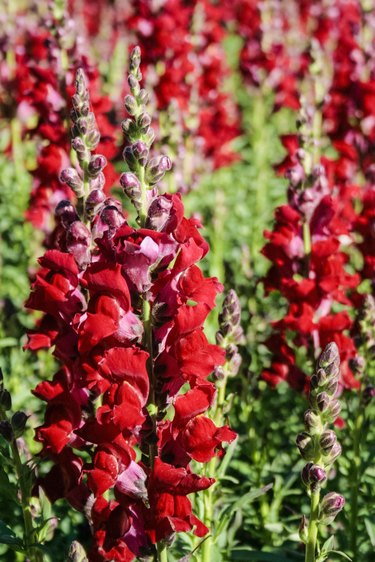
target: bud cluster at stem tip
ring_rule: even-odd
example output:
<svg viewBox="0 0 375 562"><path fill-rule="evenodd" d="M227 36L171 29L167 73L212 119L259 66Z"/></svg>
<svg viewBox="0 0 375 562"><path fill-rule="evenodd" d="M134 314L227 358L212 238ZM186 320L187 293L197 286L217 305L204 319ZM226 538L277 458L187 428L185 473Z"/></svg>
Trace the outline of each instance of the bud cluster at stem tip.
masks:
<svg viewBox="0 0 375 562"><path fill-rule="evenodd" d="M238 351L238 345L244 344L245 340L243 330L240 323L241 317L241 306L237 294L232 288L226 296L223 303L222 310L219 316L219 329L216 335L216 343L226 350L226 363L222 366L216 368L215 375L219 380L229 376L233 376L237 375L242 361L241 356Z"/></svg>
<svg viewBox="0 0 375 562"><path fill-rule="evenodd" d="M340 403L335 397L337 391L340 374L340 361L338 348L335 343L330 343L324 350L319 358L316 372L311 379L311 388L309 398L310 407L305 413L305 431L297 436L296 443L303 459L307 461L302 471L302 480L310 494L318 492L326 480L331 466L341 453L341 446L337 440L335 432L328 427L336 420L340 412ZM319 523L330 523L343 507L345 502L344 498L338 494L332 492L326 495L321 502L319 509Z"/></svg>
<svg viewBox="0 0 375 562"><path fill-rule="evenodd" d="M122 128L128 142L123 152L123 156L129 170L121 175L120 181L125 193L130 199L138 212L138 222L143 226L146 219L153 193L148 196L147 191L153 188L164 176L166 171L170 170L172 165L168 156L163 156L149 158L149 151L155 137L154 131L151 126L151 118L146 109L149 97L145 89L139 87L142 76L140 69L140 47L135 47L131 53L130 62L130 70L128 78L128 82L131 93L125 97L124 104L129 116L122 124Z"/></svg>
<svg viewBox="0 0 375 562"><path fill-rule="evenodd" d="M94 113L91 111L90 98L83 70L79 68L76 73L75 86L75 93L72 98L72 103L71 118L73 123L71 131L72 135L72 147L76 154L79 164L80 170L73 167L66 168L61 173L60 178L62 182L67 184L74 192L78 199L87 199L84 211L85 218L90 218L95 208L98 204L102 203L105 198L102 191L105 181L103 170L107 163L106 159L103 155L97 154L92 154L100 142L100 133L98 129Z"/></svg>

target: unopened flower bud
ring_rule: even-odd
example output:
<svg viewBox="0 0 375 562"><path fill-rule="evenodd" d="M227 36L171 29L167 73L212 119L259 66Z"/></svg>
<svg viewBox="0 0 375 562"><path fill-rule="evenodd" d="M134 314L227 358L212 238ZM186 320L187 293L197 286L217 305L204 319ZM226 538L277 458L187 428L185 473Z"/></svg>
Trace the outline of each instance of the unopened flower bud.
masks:
<svg viewBox="0 0 375 562"><path fill-rule="evenodd" d="M124 217L122 215L119 211L116 206L112 205L107 205L102 211L100 215L102 221L106 224L112 229L115 230L121 226L125 221Z"/></svg>
<svg viewBox="0 0 375 562"><path fill-rule="evenodd" d="M84 549L81 544L77 541L73 541L69 549L67 562L88 562L88 558L87 557Z"/></svg>
<svg viewBox="0 0 375 562"><path fill-rule="evenodd" d="M0 434L6 441L10 442L12 441L14 437L13 430L11 424L7 421L3 420L5 421L0 421Z"/></svg>
<svg viewBox="0 0 375 562"><path fill-rule="evenodd" d="M329 453L329 452L337 441L336 435L334 431L332 430L326 430L322 435L320 439L320 446L324 453L325 454Z"/></svg>
<svg viewBox="0 0 375 562"><path fill-rule="evenodd" d="M100 189L95 189L90 192L85 202L85 211L88 217L92 218L105 200L106 198L104 192Z"/></svg>
<svg viewBox="0 0 375 562"><path fill-rule="evenodd" d="M130 95L126 95L124 102L125 107L128 113L133 116L135 115L138 109L138 105L134 96Z"/></svg>
<svg viewBox="0 0 375 562"><path fill-rule="evenodd" d="M63 170L60 175L60 181L67 184L74 192L77 197L82 197L84 193L83 182L78 173L75 169L70 167Z"/></svg>
<svg viewBox="0 0 375 562"><path fill-rule="evenodd" d="M81 97L85 94L86 88L85 76L83 71L80 67L76 72L75 81L75 86L76 94L80 97Z"/></svg>
<svg viewBox="0 0 375 562"><path fill-rule="evenodd" d="M296 444L299 449L301 456L306 460L312 460L314 457L314 448L312 440L310 435L306 432L303 432L297 435Z"/></svg>
<svg viewBox="0 0 375 562"><path fill-rule="evenodd" d="M100 141L100 134L98 130L94 129L90 131L86 135L85 139L85 143L86 147L90 150L94 150L98 145Z"/></svg>
<svg viewBox="0 0 375 562"><path fill-rule="evenodd" d="M307 486L315 487L325 481L327 477L326 473L323 467L318 465L311 463L306 464L302 471L301 475L303 483Z"/></svg>
<svg viewBox="0 0 375 562"><path fill-rule="evenodd" d="M331 464L340 456L342 452L342 448L340 443L336 442L331 449L326 455L325 453L325 459L327 463Z"/></svg>
<svg viewBox="0 0 375 562"><path fill-rule="evenodd" d="M12 401L10 393L5 389L0 390L0 406L6 411L10 410L12 407Z"/></svg>
<svg viewBox="0 0 375 562"><path fill-rule="evenodd" d="M321 502L320 509L320 519L321 523L326 524L332 523L335 518L338 514L343 508L345 504L345 500L343 496L334 492L330 492L324 496Z"/></svg>
<svg viewBox="0 0 375 562"><path fill-rule="evenodd" d="M59 218L64 226L67 228L70 224L79 219L76 211L74 207L70 201L66 200L62 200L57 204L55 211L55 216Z"/></svg>
<svg viewBox="0 0 375 562"><path fill-rule="evenodd" d="M370 385L366 386L363 392L362 397L364 404L367 406L375 396L375 390L374 386Z"/></svg>
<svg viewBox="0 0 375 562"><path fill-rule="evenodd" d="M308 410L305 412L304 419L306 429L309 433L314 434L321 430L321 424L320 417L311 410Z"/></svg>
<svg viewBox="0 0 375 562"><path fill-rule="evenodd" d="M107 162L106 158L102 155L94 155L90 160L89 164L88 165L88 173L92 176L94 177L98 175L107 164Z"/></svg>
<svg viewBox="0 0 375 562"><path fill-rule="evenodd" d="M120 177L120 183L124 190L127 195L132 199L135 195L141 195L141 187L140 182L137 177L133 173L129 172L124 172Z"/></svg>
<svg viewBox="0 0 375 562"><path fill-rule="evenodd" d="M334 422L340 413L341 409L341 405L339 401L335 399L336 400L332 400L330 404L328 409L326 411L326 415L327 415L332 418L332 422L333 420Z"/></svg>
<svg viewBox="0 0 375 562"><path fill-rule="evenodd" d="M321 354L318 361L319 367L327 371L331 366L336 363L340 360L339 351L335 342L330 342L325 348Z"/></svg>
<svg viewBox="0 0 375 562"><path fill-rule="evenodd" d="M123 152L123 157L127 164L130 170L135 171L137 166L137 160L134 155L133 151L132 146L126 146Z"/></svg>
<svg viewBox="0 0 375 562"><path fill-rule="evenodd" d="M134 121L131 119L129 118L122 121L121 125L122 129L125 134L128 134L130 131L134 126Z"/></svg>
<svg viewBox="0 0 375 562"><path fill-rule="evenodd" d="M229 376L234 376L238 374L242 362L242 358L240 354L241 353L236 352L232 354L229 352L227 352L227 357Z"/></svg>
<svg viewBox="0 0 375 562"><path fill-rule="evenodd" d="M294 167L289 169L286 171L285 176L290 182L290 184L294 187L296 187L304 180L305 176L304 168L299 164Z"/></svg>
<svg viewBox="0 0 375 562"><path fill-rule="evenodd" d="M75 137L72 141L72 147L77 153L80 158L83 158L83 156L87 155L88 151L87 152L86 146L82 139L79 137Z"/></svg>
<svg viewBox="0 0 375 562"><path fill-rule="evenodd" d="M306 517L304 516L302 516L302 517L299 528L299 537L301 541L305 544L307 544L308 540L308 522Z"/></svg>
<svg viewBox="0 0 375 562"><path fill-rule="evenodd" d="M322 412L325 412L328 408L329 407L331 402L330 397L326 392L320 392L316 397L316 401L318 409Z"/></svg>
<svg viewBox="0 0 375 562"><path fill-rule="evenodd" d="M171 160L166 156L162 156L160 157L151 159L146 168L146 180L152 185L160 181L164 176L166 171L170 170L172 166Z"/></svg>
<svg viewBox="0 0 375 562"><path fill-rule="evenodd" d="M349 361L349 365L352 371L357 375L361 374L363 371L366 365L365 359L362 356L358 355L354 358L353 358Z"/></svg>
<svg viewBox="0 0 375 562"><path fill-rule="evenodd" d="M318 387L324 386L327 381L327 376L325 371L323 370L325 369L318 369L314 377L316 377L316 387L320 386Z"/></svg>
<svg viewBox="0 0 375 562"><path fill-rule="evenodd" d="M147 104L149 100L149 96L146 90L145 89L141 89L141 90L138 97L143 105L147 105Z"/></svg>
<svg viewBox="0 0 375 562"><path fill-rule="evenodd" d="M15 437L19 437L24 431L28 417L25 413L21 411L16 411L13 415L11 419L11 425L15 435Z"/></svg>
<svg viewBox="0 0 375 562"><path fill-rule="evenodd" d="M81 117L77 119L75 123L75 126L78 132L78 134L85 135L88 131L89 127L89 123L88 122L87 117Z"/></svg>
<svg viewBox="0 0 375 562"><path fill-rule="evenodd" d="M151 123L151 119L150 115L146 113L142 113L138 119L138 126L140 129L141 133L146 133Z"/></svg>
<svg viewBox="0 0 375 562"><path fill-rule="evenodd" d="M138 81L134 75L130 74L128 77L128 83L131 91L134 96L138 95L140 91L139 81Z"/></svg>
<svg viewBox="0 0 375 562"><path fill-rule="evenodd" d="M144 142L140 141L137 141L131 146L134 157L138 162L139 160L140 165L143 166L147 163L148 158L149 150L147 146Z"/></svg>

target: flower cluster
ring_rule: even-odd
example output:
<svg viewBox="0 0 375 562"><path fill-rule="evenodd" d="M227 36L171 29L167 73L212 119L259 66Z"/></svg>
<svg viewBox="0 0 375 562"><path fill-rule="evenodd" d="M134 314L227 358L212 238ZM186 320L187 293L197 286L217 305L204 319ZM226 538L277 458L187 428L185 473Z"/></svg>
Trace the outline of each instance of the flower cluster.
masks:
<svg viewBox="0 0 375 562"><path fill-rule="evenodd" d="M334 492L329 492L320 501L320 491L326 480L333 463L341 455L341 447L333 430L329 429L329 425L335 421L340 412L340 402L334 397L337 392L340 376L340 363L338 347L330 342L319 357L317 371L311 378L311 388L309 396L310 409L305 412L305 423L306 431L297 436L297 445L303 459L307 462L302 471L302 480L311 498L311 507L310 520L308 526L304 517L300 529L301 540L307 544L306 561L315 560L317 549L317 533L318 525L331 524L346 502L342 496Z"/></svg>
<svg viewBox="0 0 375 562"><path fill-rule="evenodd" d="M278 208L275 213L275 224L272 232L267 231L264 236L269 240L261 252L273 263L264 280L265 292L278 291L287 300L287 312L282 319L273 323L273 332L266 343L273 355L271 367L263 371L263 377L273 386L285 379L293 388L306 389L306 374L296 365L296 348L305 347L307 358L314 360L315 352L334 340L340 350L342 365L342 386L350 388L358 386L349 365L350 361L357 353L349 332L353 324L348 312L353 303L350 297L361 280L359 275L347 273L345 266L349 258L342 248L341 240L351 240L348 224L342 220L340 203L329 183L323 165L314 162L308 140L309 119L313 119L313 114L300 114L300 140L304 139L306 149L295 150L294 165L288 169L288 204ZM333 308L336 302L343 306L341 311L335 312ZM291 332L293 338L287 338Z"/></svg>
<svg viewBox="0 0 375 562"><path fill-rule="evenodd" d="M64 199L72 199L73 193L68 187L59 181L60 171L69 164L70 145L68 120L75 70L78 66L84 67L92 90L91 102L97 116L102 132L100 150L110 159L117 153L113 142L114 128L110 123L107 116L110 106L109 100L99 94L99 75L97 69L90 65L86 57L82 54L73 23L69 18L58 16L51 11L47 15L30 24L21 14L16 17L14 29L9 32L9 48L15 51L16 57L14 69L9 69L9 87L12 92L22 126L20 141L31 137L37 141L36 162L33 172L33 184L27 218L46 234L50 234L54 228L53 211L58 202ZM113 167L109 165L106 171L107 182L111 188L116 175ZM53 245L53 239L47 240L46 245Z"/></svg>
<svg viewBox="0 0 375 562"><path fill-rule="evenodd" d="M112 9L112 28L130 36L130 41L140 45L142 52L142 69L146 79L152 86L155 95L156 106L161 114L160 122L173 104L173 112L179 115L182 128L176 140L176 127L172 132L167 124L158 131L158 139L164 143L166 139L175 146L176 153L183 161L177 162L181 176L179 187L183 187L194 175L182 165L187 151L197 174L207 170L207 165L217 168L232 162L236 157L230 146L230 141L239 134L237 109L229 95L224 92L223 83L228 73L222 43L226 33L224 24L228 10L219 3L208 0L197 0L187 3L180 0L164 0L158 3L145 1L128 3L127 9ZM89 6L85 14L85 20L92 34L97 34L99 42L101 35L97 23L101 15L110 12L112 7L106 2L100 2L93 11Z"/></svg>
<svg viewBox="0 0 375 562"><path fill-rule="evenodd" d="M215 305L215 297L222 288L216 279L205 278L196 263L208 252L208 246L200 234L198 221L185 218L180 195L159 195L157 184L171 165L167 157L148 157L154 135L145 108L147 93L140 86L140 51L136 47L131 54L129 82L131 93L124 102L131 117L122 124L129 140L123 154L128 168L121 178L121 184L137 210L139 228L135 228L126 221L119 201L102 195L101 172L104 162L100 155L91 155L92 137L96 135L96 127L88 107L88 95L82 71L77 72L74 106L73 146L77 152L81 170L70 169L63 174L73 185L80 199L76 209L70 202L61 203L57 210L65 235L61 232L58 249L48 250L40 260L40 267L27 306L45 313L37 330L31 332L28 347L33 350L54 346L54 354L63 364L52 380L40 383L34 393L47 404L44 424L37 429L37 439L42 445L41 454L53 460L54 466L41 482L51 500L63 497L88 516L93 536L90 560L128 560L155 553L155 544L170 541L175 532L193 530L200 537L208 530L193 513L188 494L208 488L215 480L192 473L192 460L204 463L223 453L222 442L234 440L235 435L227 426L218 427L205 414L215 397L215 385L207 379L216 366L224 363L224 351L208 342L203 329L204 320Z"/></svg>

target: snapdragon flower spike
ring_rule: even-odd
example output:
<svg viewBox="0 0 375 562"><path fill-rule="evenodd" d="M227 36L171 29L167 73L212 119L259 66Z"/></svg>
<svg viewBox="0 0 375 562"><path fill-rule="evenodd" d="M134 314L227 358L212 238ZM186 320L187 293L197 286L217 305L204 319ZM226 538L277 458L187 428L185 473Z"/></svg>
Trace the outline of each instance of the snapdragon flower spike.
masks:
<svg viewBox="0 0 375 562"><path fill-rule="evenodd" d="M90 83L92 97L91 102L102 130L102 136L99 149L110 160L116 153L113 134L114 128L107 116L110 107L109 99L99 93L99 72L88 60L82 49L82 43L77 37L77 31L71 18L65 14L58 18L49 8L47 13L34 13L32 17L26 17L22 13L14 18L15 26L11 31L9 50L15 52L16 62L13 72L8 70L11 76L11 84L9 88L17 105L17 118L21 124L20 141L30 138L36 139L36 167L32 172L33 182L29 205L26 216L29 221L46 235L45 242L46 247L53 247L55 242L53 210L60 201L74 198L74 194L68 185L72 183L75 190L77 178L67 174L64 178L64 183L60 182L60 174L69 164L70 143L67 119L70 110L69 99L72 93L76 67L84 67ZM110 189L116 177L115 169L109 164L104 172ZM63 60L69 60L68 68L64 68Z"/></svg>
<svg viewBox="0 0 375 562"><path fill-rule="evenodd" d="M208 252L208 245L199 233L199 221L185 218L180 195L159 195L157 185L145 181L152 135L141 108L146 94L139 86L139 49L131 56L130 83L134 100L126 100L132 116L128 158L133 173L131 197L138 212L139 228L132 228L125 219L120 202L113 198L98 197L99 189L88 181L91 192L85 191L77 209L69 202L60 205L58 211L62 228L57 249L47 251L40 261L40 265L27 306L44 313L36 330L30 332L28 347L33 350L50 347L62 366L51 381L42 381L35 390L35 395L47 403L44 424L37 429L37 439L42 445L41 455L53 460L53 468L40 481L50 499L66 498L74 507L87 515L93 535L89 561L130 561L141 556L156 556L155 543L171 540L176 532L193 530L196 535L203 536L208 530L193 513L188 495L207 488L214 482L212 477L193 474L191 461L206 462L223 454L223 443L232 441L236 435L227 426L219 427L205 414L215 398L216 388L207 378L225 360L224 351L208 342L203 327L205 319L215 305L215 297L223 288L215 278L206 279L196 264ZM79 81L77 85L77 105L85 103L86 94ZM163 172L171 166L162 157L158 161Z"/></svg>
<svg viewBox="0 0 375 562"><path fill-rule="evenodd" d="M105 179L103 171L108 162L103 155L92 153L97 147L100 141L100 135L94 114L91 109L90 95L87 88L85 76L82 69L78 69L76 73L75 84L75 93L72 98L72 105L71 118L73 122L72 131L72 148L76 153L80 168L79 171L72 167L64 169L60 176L61 182L67 183L74 192L78 200L78 204L86 203L89 196L91 196L88 204L88 208L83 208L83 219L87 220L87 212L90 216L92 212L96 208L95 202L100 203L104 201L105 197L102 191L105 183Z"/></svg>
<svg viewBox="0 0 375 562"><path fill-rule="evenodd" d="M229 20L230 11L224 3L211 0L193 0L187 3L182 0L166 0L160 3L129 0L126 8L104 1L83 9L84 17L91 44L95 44L95 40L102 43L101 23L113 30L110 48L114 52L126 36L129 44L140 45L142 53L142 71L147 81L153 86L155 103L159 116L160 126L157 131L158 147L172 147L177 187L182 190L190 189L205 172L230 164L238 158L231 146L231 141L240 134L239 118L237 105L224 88L229 69L225 62L223 42L227 34L225 23ZM82 16L82 5L78 2L71 2L70 6L75 19ZM100 45L94 50L101 53L109 48L107 36L107 46ZM176 121L172 125L171 117ZM189 157L189 166L185 165Z"/></svg>
<svg viewBox="0 0 375 562"><path fill-rule="evenodd" d="M243 329L240 323L241 319L241 306L237 294L232 288L226 296L223 303L221 312L219 316L219 329L216 335L216 343L226 351L226 362L224 366L218 367L215 371L215 375L219 380L229 376L237 376L241 365L242 359L238 349L238 345L244 344L245 340Z"/></svg>
<svg viewBox="0 0 375 562"><path fill-rule="evenodd" d="M266 293L279 291L287 302L287 312L281 320L273 323L273 333L265 343L272 353L271 366L263 371L262 377L273 387L284 380L298 390L308 390L308 377L296 363L296 348L306 348L306 357L313 357L331 341L335 341L340 350L342 365L342 377L340 384L346 388L358 388L359 384L350 368L350 360L356 356L356 349L350 333L353 324L348 312L356 300L355 291L360 282L359 274L349 274L345 267L350 258L344 251L343 243L351 242L351 225L343 220L340 198L330 184L326 171L319 158L314 157L315 140L313 135L314 109L310 104L301 109L299 120L299 141L295 145L293 164L287 169L286 175L289 180L288 191L288 203L276 209L274 230L264 232L268 242L261 251L272 263L263 281ZM334 312L334 302L343 305L341 312ZM292 332L292 337L286 337Z"/></svg>
<svg viewBox="0 0 375 562"><path fill-rule="evenodd" d="M330 343L324 349L318 360L316 372L311 379L311 388L309 396L310 409L305 412L305 431L297 436L296 442L302 457L307 461L302 471L302 480L311 499L311 508L310 519L308 523L304 517L300 527L300 536L302 541L306 543L306 558L308 562L315 561L316 552L319 552L317 545L318 525L331 523L344 505L345 501L343 497L335 493L329 493L320 502L320 491L326 480L333 463L341 453L341 447L337 440L335 433L329 426L335 422L340 410L340 404L335 397L340 379L340 362L339 351L335 343Z"/></svg>

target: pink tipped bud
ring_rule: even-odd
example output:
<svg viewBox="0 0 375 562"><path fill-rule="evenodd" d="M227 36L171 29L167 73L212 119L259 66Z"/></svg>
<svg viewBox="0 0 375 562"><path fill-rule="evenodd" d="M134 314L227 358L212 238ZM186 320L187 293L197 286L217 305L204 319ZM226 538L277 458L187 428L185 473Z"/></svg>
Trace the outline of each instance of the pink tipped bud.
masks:
<svg viewBox="0 0 375 562"><path fill-rule="evenodd" d="M335 518L338 514L343 508L345 504L345 500L343 496L334 492L330 492L324 496L321 502L320 509L320 519L321 523L326 524L332 523Z"/></svg>
<svg viewBox="0 0 375 562"><path fill-rule="evenodd" d="M63 170L60 175L60 181L67 184L74 192L78 197L82 197L84 193L83 182L78 173L75 169L70 167Z"/></svg>
<svg viewBox="0 0 375 562"><path fill-rule="evenodd" d="M102 170L107 164L107 162L106 158L102 155L94 155L91 159L88 165L88 172L91 176L96 177Z"/></svg>
<svg viewBox="0 0 375 562"><path fill-rule="evenodd" d="M85 211L88 217L92 218L95 214L100 208L104 201L105 201L106 197L103 191L99 189L95 189L90 192L87 198L85 204Z"/></svg>
<svg viewBox="0 0 375 562"><path fill-rule="evenodd" d="M70 201L66 200L62 200L56 207L55 212L55 216L59 218L66 229L71 223L79 219L76 211L74 207Z"/></svg>

